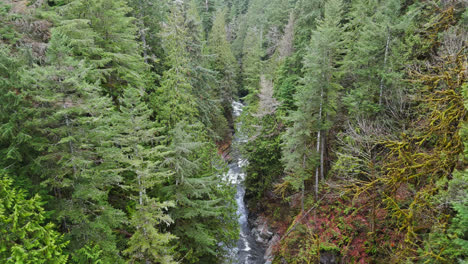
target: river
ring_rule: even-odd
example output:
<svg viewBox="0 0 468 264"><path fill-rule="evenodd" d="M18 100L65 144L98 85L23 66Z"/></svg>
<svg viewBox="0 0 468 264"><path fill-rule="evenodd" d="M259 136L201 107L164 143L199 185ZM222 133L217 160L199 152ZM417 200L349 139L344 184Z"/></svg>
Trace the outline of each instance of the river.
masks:
<svg viewBox="0 0 468 264"><path fill-rule="evenodd" d="M240 229L239 239L237 243L237 247L232 251L233 258L230 262L238 264L261 264L265 263L264 256L265 250L262 245L258 243L252 233L248 223L248 210L244 200L245 192L244 180L246 175L243 168L247 163L248 161L242 158L239 148L240 144L246 142L246 138L242 133L242 125L241 121L235 119L235 130L231 148L231 162L229 165L229 170L227 176L229 181L237 186L236 200L237 206L237 212ZM233 114L235 118L241 115L244 105L239 102L233 102Z"/></svg>

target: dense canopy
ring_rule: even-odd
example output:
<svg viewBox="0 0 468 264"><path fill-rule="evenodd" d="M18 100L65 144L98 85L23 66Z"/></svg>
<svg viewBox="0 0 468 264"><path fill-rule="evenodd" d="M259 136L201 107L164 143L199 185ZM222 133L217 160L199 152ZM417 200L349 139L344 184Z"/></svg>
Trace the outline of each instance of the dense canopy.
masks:
<svg viewBox="0 0 468 264"><path fill-rule="evenodd" d="M240 234L236 208L236 185L225 180L229 162L234 162L231 150L239 147L245 159L245 198L249 206L251 223L260 215L276 235L266 244L268 254L259 263L464 263L468 260L468 86L467 81L468 3L460 0L40 0L0 0L0 263L207 263L241 263L231 256ZM237 123L246 139L238 144L231 144ZM243 115L235 117L233 103L243 101Z"/></svg>

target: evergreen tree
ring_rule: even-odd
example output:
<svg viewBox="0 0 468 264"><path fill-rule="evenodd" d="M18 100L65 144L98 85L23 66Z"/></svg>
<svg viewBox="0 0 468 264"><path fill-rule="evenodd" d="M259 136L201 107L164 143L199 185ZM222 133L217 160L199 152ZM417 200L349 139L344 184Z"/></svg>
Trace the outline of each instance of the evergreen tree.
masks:
<svg viewBox="0 0 468 264"><path fill-rule="evenodd" d="M355 115L360 116L372 115L382 110L384 104L395 95L397 87L402 85L400 81L402 77L398 70L404 57L398 50L401 32L405 25L405 20L400 19L400 13L401 5L399 0L382 2L378 1L365 1L353 1L351 11L348 15L350 21L346 26L351 30L345 35L347 49L346 56L343 61L343 67L348 76L352 89L349 90L344 100L349 112Z"/></svg>
<svg viewBox="0 0 468 264"><path fill-rule="evenodd" d="M319 171L323 180L324 176L324 153L326 149L326 133L332 125L332 119L337 109L337 94L340 87L336 82L337 64L340 55L341 41L343 30L340 25L342 9L342 2L338 0L329 0L325 6L324 17L318 23L317 30L313 31L307 56L304 61L305 69L303 85L297 93L295 98L297 110L290 114L288 118L293 124L287 131L284 137L283 159L285 164L285 168L289 175L285 180L290 182L295 189L301 189L304 193L305 185L304 181L308 179L313 167L315 167L315 191L318 195ZM311 151L315 141L316 152ZM317 135L314 141L314 131Z"/></svg>
<svg viewBox="0 0 468 264"><path fill-rule="evenodd" d="M244 41L243 57L242 64L243 85L247 92L252 96L259 92L260 76L262 69L262 64L261 57L263 56L262 41L258 36L264 33L257 27L251 27L248 31ZM252 100L255 98L251 98L248 100Z"/></svg>
<svg viewBox="0 0 468 264"><path fill-rule="evenodd" d="M0 47L0 138L0 167L12 172L16 173L17 177L21 177L16 181L23 181L28 182L34 166L32 161L35 157L34 142L37 138L30 135L31 131L27 125L27 123L31 115L31 111L21 92L21 84L20 80L21 66L24 62L19 55L14 53L11 49L2 44Z"/></svg>
<svg viewBox="0 0 468 264"><path fill-rule="evenodd" d="M142 46L143 57L146 63L148 63L154 66L153 70L157 73L161 73L163 66L161 60L164 56L164 52L162 48L162 41L160 37L161 25L166 16L167 8L167 1L143 0L138 0L136 1L129 1L128 5L133 8L132 13L136 19L136 23L138 28L138 33Z"/></svg>
<svg viewBox="0 0 468 264"><path fill-rule="evenodd" d="M54 230L54 225L51 223L45 224L46 213L42 207L41 198L37 195L32 198L27 199L24 191L13 188L13 181L3 173L1 173L0 180L0 259L4 263L8 264L19 263L50 263L54 264L67 263L68 255L64 254L63 251L67 243L63 241L63 236Z"/></svg>
<svg viewBox="0 0 468 264"><path fill-rule="evenodd" d="M213 54L209 54L210 49L206 47L206 42L203 37L202 23L197 10L196 1L191 1L187 11L185 25L188 29L190 41L188 43L187 49L189 52L189 65L190 74L186 77L193 86L192 92L197 108L199 114L197 119L203 123L208 131L209 136L217 141L224 139L229 133L228 122L231 112L225 112L223 106L223 102L228 100L221 98L219 92L221 84L220 78L210 62L210 59Z"/></svg>
<svg viewBox="0 0 468 264"><path fill-rule="evenodd" d="M6 3L0 3L0 158L0 167L9 172L16 175L15 184L28 191L38 192L41 189L31 183L39 183L37 169L33 161L38 153L34 149L34 145L39 140L28 125L31 119L32 113L30 105L24 94L21 83L21 75L24 70L28 70L31 65L28 59L31 51L30 48L22 46L18 41L21 37L21 33L14 26L15 21L21 17L11 12L11 6Z"/></svg>
<svg viewBox="0 0 468 264"><path fill-rule="evenodd" d="M216 15L211 33L210 32L209 48L210 53L215 56L215 57L211 63L211 68L218 72L218 80L217 87L218 87L216 95L219 99L224 110L224 116L230 119L232 109L231 104L235 95L237 92L237 86L236 82L238 69L237 68L237 62L232 54L230 45L227 40L225 11L219 11Z"/></svg>
<svg viewBox="0 0 468 264"><path fill-rule="evenodd" d="M168 243L175 238L172 234L159 231L163 225L169 225L173 221L164 211L173 205L171 201L159 202L156 197L150 194L150 191L167 178L172 173L161 169L161 163L166 152L160 142L164 139L156 136L158 132L154 123L150 121L151 111L141 99L143 92L134 88L129 87L125 91L123 96L119 103L120 110L111 114L105 134L111 135L106 144L109 148L102 153L103 159L111 162L110 171L117 177L125 178L126 189L130 190L130 198L136 203L128 203L136 208L131 213L130 224L134 231L128 243L128 248L123 252L130 257L132 262L145 263L157 261L163 263L174 263Z"/></svg>
<svg viewBox="0 0 468 264"><path fill-rule="evenodd" d="M60 22L67 30L66 35L82 48L75 52L76 58L84 58L97 69L91 77L93 80L100 79L101 86L105 92L112 96L115 103L127 85L130 85L141 89L145 88L145 80L147 68L141 55L140 44L136 41L137 35L137 28L134 23L134 18L128 15L131 10L124 0L99 0L95 1L87 0L67 0L65 5L58 5L57 12L62 15L57 18ZM79 31L72 30L71 25L79 25Z"/></svg>
<svg viewBox="0 0 468 264"><path fill-rule="evenodd" d="M194 4L196 4L199 13L201 17L202 26L203 28L204 38L208 38L209 37L209 33L214 23L215 17L216 12L222 9L222 0L194 0Z"/></svg>
<svg viewBox="0 0 468 264"><path fill-rule="evenodd" d="M111 101L101 97L97 91L97 87L89 83L85 79L90 68L86 68L83 61L77 61L71 56L72 50L69 39L58 31L54 30L47 54L46 65L37 66L23 75L24 85L29 85L27 93L33 102L35 115L31 125L43 139L33 146L43 154L37 158L36 162L41 165L42 183L55 198L49 203L56 212L56 218L71 241L69 247L74 250L92 242L101 247L105 253L103 259L115 259L116 251L115 237L111 229L121 224L125 219L123 213L109 205L107 193L111 186L119 182L120 178L110 178L104 173L97 171L96 162L99 158L95 151L102 139L92 132L102 130L93 119L104 111L111 111Z"/></svg>
<svg viewBox="0 0 468 264"><path fill-rule="evenodd" d="M170 15L167 22L164 26L161 35L163 39L163 44L166 54L166 62L169 69L164 72L162 77L161 84L153 95L151 104L157 114L156 118L159 123L170 128L174 127L176 123L182 120L195 120L198 116L197 106L193 95L193 87L188 78L191 72L189 66L190 61L189 54L189 48L190 35L188 29L185 24L186 15L185 10L186 6L184 2L175 1L170 7Z"/></svg>
<svg viewBox="0 0 468 264"><path fill-rule="evenodd" d="M237 234L233 196L233 190L225 183L220 182L221 168L222 164L216 153L214 145L208 142L205 135L201 132L200 125L189 126L181 122L171 131L171 143L169 147L171 155L164 161L164 165L175 172L165 190L170 199L176 201L176 207L171 211L171 215L175 222L173 233L179 237L179 251L191 263L214 263L219 261L224 255L226 248L232 245Z"/></svg>

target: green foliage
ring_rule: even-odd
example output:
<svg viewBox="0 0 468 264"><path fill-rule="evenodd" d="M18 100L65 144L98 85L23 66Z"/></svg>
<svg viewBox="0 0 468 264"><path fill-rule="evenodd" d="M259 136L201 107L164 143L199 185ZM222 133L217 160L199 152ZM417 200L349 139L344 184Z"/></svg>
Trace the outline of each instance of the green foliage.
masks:
<svg viewBox="0 0 468 264"><path fill-rule="evenodd" d="M137 201L135 211L131 214L130 226L135 230L128 242L129 246L124 252L133 261L144 263L150 261L159 261L165 264L174 263L168 243L176 237L168 233L159 231L163 223L167 226L172 223L172 219L164 212L174 204L170 201L160 202L149 194L150 190L164 181L172 172L160 169L162 161L167 154L163 145L164 138L155 136L158 132L154 122L149 121L152 112L145 103L141 101L142 91L129 87L125 91L119 103L120 111L111 112L108 122L106 134L109 136L108 149L102 154L102 158L112 163L108 172L115 178L123 178L126 185L123 190L131 191L128 195L130 199Z"/></svg>
<svg viewBox="0 0 468 264"><path fill-rule="evenodd" d="M398 53L403 29L407 27L408 22L400 14L401 6L400 1L385 1L383 5L375 1L353 1L350 11L347 15L350 21L346 26L349 31L345 35L345 44L347 48L346 55L343 61L343 69L346 75L346 83L349 83L349 89L343 101L348 110L349 114L359 116L372 115L382 110L382 104L392 104L393 97L398 91L402 76L397 70L403 62L408 60Z"/></svg>
<svg viewBox="0 0 468 264"><path fill-rule="evenodd" d="M137 29L134 23L134 18L128 15L131 10L124 0L100 0L96 1L82 0L69 0L65 5L55 7L60 17L56 17L59 21L66 35L71 39L76 47L74 55L78 58L84 58L98 70L92 76L95 83L99 78L101 86L105 92L112 96L115 102L122 93L125 88L129 85L143 89L145 82L145 75L147 67L144 63L141 53L140 44L136 41ZM78 25L78 31L75 30Z"/></svg>
<svg viewBox="0 0 468 264"><path fill-rule="evenodd" d="M276 74L277 78L275 82L276 83L275 90L275 95L282 103L281 108L287 111L292 111L296 109L294 98L295 93L297 88L300 84L300 76L296 73L299 71L292 58L288 57L279 67Z"/></svg>
<svg viewBox="0 0 468 264"><path fill-rule="evenodd" d="M75 263L83 263L98 264L102 264L101 256L103 251L99 248L98 244L91 247L92 246L86 245L85 246L77 251L72 257L72 262Z"/></svg>
<svg viewBox="0 0 468 264"><path fill-rule="evenodd" d="M227 247L232 247L237 234L234 203L234 190L218 178L224 167L213 141L223 139L229 132L226 119L230 117L230 102L235 95L237 67L228 42L224 15L220 15L213 28L212 48L207 48L203 33L212 29L201 23L211 21L219 3L209 1L210 17L199 18L197 1L158 2L146 0L128 2L119 0L64 0L32 3L31 9L40 18L53 22L44 28L32 18L26 21L12 21L17 16L1 3L0 93L0 167L19 175L15 183L46 195L49 215L70 242L66 248L74 263L122 263L127 260L133 263L175 263L174 256L182 259L190 251L185 260L215 262L221 259ZM49 43L38 43L26 37L13 46L20 34L15 31L35 32L36 27L43 31L40 38ZM27 55L39 47L46 51L43 57L26 61ZM178 177L187 177L180 188L167 192ZM180 121L198 125L184 127L185 133L174 129ZM178 152L187 143L195 143L188 153ZM14 2L15 9L23 4ZM177 233L179 240L168 231ZM175 197L186 198L172 202Z"/></svg>
<svg viewBox="0 0 468 264"><path fill-rule="evenodd" d="M33 174L34 166L32 162L35 156L35 152L33 146L37 141L37 137L31 136L32 131L28 128L27 123L32 113L29 107L29 105L21 91L21 87L20 76L22 71L21 68L25 62L21 53L16 53L6 46L0 43L0 140L0 167L8 171L15 172L18 178L16 183L23 185L23 188L30 188L28 177L36 176Z"/></svg>
<svg viewBox="0 0 468 264"><path fill-rule="evenodd" d="M191 70L189 67L190 62L189 45L191 38L189 30L185 23L185 11L187 7L184 2L174 2L170 8L170 15L166 24L161 33L163 40L163 46L166 53L166 63L170 68L163 73L161 85L152 96L152 100L151 104L157 114L156 118L159 123L170 128L174 127L176 123L182 120L193 121L198 115L195 98L193 96L193 87L190 81Z"/></svg>
<svg viewBox="0 0 468 264"><path fill-rule="evenodd" d="M297 91L294 98L296 110L291 112L286 120L292 124L283 136L284 143L282 160L284 164L287 175L284 180L284 185L280 188L284 190L285 186L291 185L294 190L304 189L304 181L308 179L312 173L312 168L318 166L316 161L319 154L312 151L315 140L315 133L319 133L318 138L326 136L325 132L331 128L333 118L336 113L338 105L338 92L341 86L336 83L337 64L340 54L343 30L341 26L342 1L329 1L325 6L324 18L318 21L317 31L313 31L307 56L304 60L304 76L302 84ZM321 143L317 142L315 147Z"/></svg>
<svg viewBox="0 0 468 264"><path fill-rule="evenodd" d="M19 35L17 31L13 28L12 23L17 16L10 13L11 7L12 6L5 3L0 3L0 41L9 43L13 44L19 39Z"/></svg>
<svg viewBox="0 0 468 264"><path fill-rule="evenodd" d="M261 58L264 54L262 47L262 43L260 38L257 37L263 33L259 27L254 26L249 28L247 32L245 37L242 55L243 56L242 65L243 89L245 89L248 94L246 101L249 102L254 102L255 98L252 97L259 93L260 85L260 75L262 72L263 64Z"/></svg>
<svg viewBox="0 0 468 264"><path fill-rule="evenodd" d="M56 264L63 263L67 263L68 255L62 253L67 243L63 241L63 236L54 230L54 225L51 223L44 224L46 214L42 206L43 203L38 195L34 196L33 198L27 199L24 191L13 188L13 181L3 173L1 172L0 181L0 259L6 263L51 263Z"/></svg>
<svg viewBox="0 0 468 264"><path fill-rule="evenodd" d="M153 71L160 75L164 69L163 61L164 55L164 51L162 47L162 41L160 33L161 29L161 24L165 19L168 6L167 5L167 1L158 1L158 4L154 4L154 0L140 0L136 1L128 1L128 5L133 9L131 13L136 18L136 22L138 29L139 40L141 41L143 55L145 62L153 66Z"/></svg>
<svg viewBox="0 0 468 264"><path fill-rule="evenodd" d="M112 178L105 172L100 170L95 161L100 158L98 149L102 140L107 139L100 132L105 124L98 122L99 116L112 108L112 102L107 98L99 97L98 87L86 81L85 77L92 68L87 65L82 61L78 61L72 56L73 48L70 39L58 31L54 31L50 42L45 65L37 66L22 75L23 85L27 87L26 91L29 99L33 102L34 112L33 121L28 125L36 133L36 138L41 139L33 145L41 155L36 158L35 162L41 166L42 185L53 197L50 202L50 206L56 211L54 215L71 241L69 249L78 249L91 242L100 246L104 253L102 258L108 262L107 257L113 260L117 251L115 241L115 235L111 229L121 224L125 219L122 211L114 209L108 202L107 193L112 185L121 182L119 177Z"/></svg>
<svg viewBox="0 0 468 264"><path fill-rule="evenodd" d="M237 226L233 196L234 190L228 183L220 182L222 163L217 156L212 154L216 152L214 145L208 142L199 125L189 125L179 122L171 132L172 141L169 147L170 155L164 162L165 166L174 171L174 175L169 180L164 190L168 198L175 201L176 207L170 211L171 217L176 221L172 231L178 238L179 252L186 258L189 263L216 263L222 259L218 259L223 256L227 247L231 246L237 236Z"/></svg>
<svg viewBox="0 0 468 264"><path fill-rule="evenodd" d="M219 11L216 15L208 43L209 43L209 50L211 54L215 56L211 64L211 69L212 69L218 72L218 90L216 95L222 102L221 104L224 110L224 116L230 116L232 111L231 107L231 103L237 91L236 76L238 73L237 62L232 53L230 45L227 40L225 11Z"/></svg>
<svg viewBox="0 0 468 264"><path fill-rule="evenodd" d="M449 181L447 191L444 191L439 194L436 199L440 202L446 201L450 203L454 211L454 215L447 227L435 227L429 235L424 244L424 249L419 252L422 256L421 261L428 263L437 263L441 262L448 263L464 263L468 257L466 253L468 249L468 227L468 175L466 171L462 172L458 171L454 173L454 178ZM432 252L441 252L437 254Z"/></svg>
<svg viewBox="0 0 468 264"><path fill-rule="evenodd" d="M246 195L249 199L249 204L258 205L260 200L268 195L266 194L273 189L273 185L281 175L283 168L281 161L281 151L280 144L281 139L278 126L277 121L275 116L266 116L256 122L262 124L262 129L255 132L256 137L248 142L243 149L246 153L245 159L249 160L246 171L247 175L246 182L247 190Z"/></svg>
<svg viewBox="0 0 468 264"><path fill-rule="evenodd" d="M135 232L129 240L129 247L123 252L128 255L129 255L132 263L146 263L149 261L156 261L162 264L170 264L177 263L172 258L173 250L167 245L176 237L170 234L160 232L158 227L162 224L168 225L172 223L172 220L164 211L175 205L171 202L159 203L153 198L147 198L144 204L137 205L136 210L130 222L132 226L137 228Z"/></svg>
<svg viewBox="0 0 468 264"><path fill-rule="evenodd" d="M221 178L226 166L215 143L229 142L233 125L232 100L241 96L247 105L240 121L248 139L243 150L248 161L246 187L252 211L272 212L276 227L283 239L274 249L290 263L319 262L321 257L342 255L342 262L385 262L464 263L467 257L467 174L465 170L468 145L466 121L466 6L459 1L339 0L132 0L52 0L48 1L8 1L0 4L0 170L14 176L14 181L0 174L0 262L11 263L208 263L221 263L229 248L234 247L238 234L235 210L235 189ZM274 188L285 196L302 191L302 212L290 225L288 216L297 212L298 194L283 200L274 193ZM61 236L47 220L55 222ZM346 191L355 199L344 199ZM308 195L313 186L317 195ZM38 193L48 202L41 203Z"/></svg>
<svg viewBox="0 0 468 264"><path fill-rule="evenodd" d="M221 54L213 50L210 41L206 42L203 37L201 22L195 1L192 1L187 11L187 17L185 24L190 34L190 41L186 44L189 51L189 74L186 78L188 79L193 87L192 92L198 112L198 120L202 122L208 130L208 134L214 141L221 141L226 138L229 133L228 125L231 115L230 106L235 86L231 79L233 78L232 74L235 74L236 62L229 57L230 50L227 41L217 44L223 44L226 46L216 47ZM210 40L216 39L222 41L226 36L224 26L221 29L218 25L216 34L210 35ZM226 67L221 69L212 60ZM220 23L224 25L224 21L217 19L216 24ZM227 60L233 63L223 62L223 60Z"/></svg>

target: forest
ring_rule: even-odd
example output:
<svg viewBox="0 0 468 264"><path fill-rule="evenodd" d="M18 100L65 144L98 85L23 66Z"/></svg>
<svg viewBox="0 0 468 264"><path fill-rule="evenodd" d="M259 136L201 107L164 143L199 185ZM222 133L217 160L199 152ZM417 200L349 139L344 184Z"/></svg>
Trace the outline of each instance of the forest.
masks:
<svg viewBox="0 0 468 264"><path fill-rule="evenodd" d="M0 0L0 263L88 264L189 264L416 263L468 263L468 8L467 0L14 0ZM224 177L232 173L232 164L237 164L243 179L235 184ZM258 240L259 256L251 252L245 236ZM245 200L247 217L238 213Z"/></svg>

